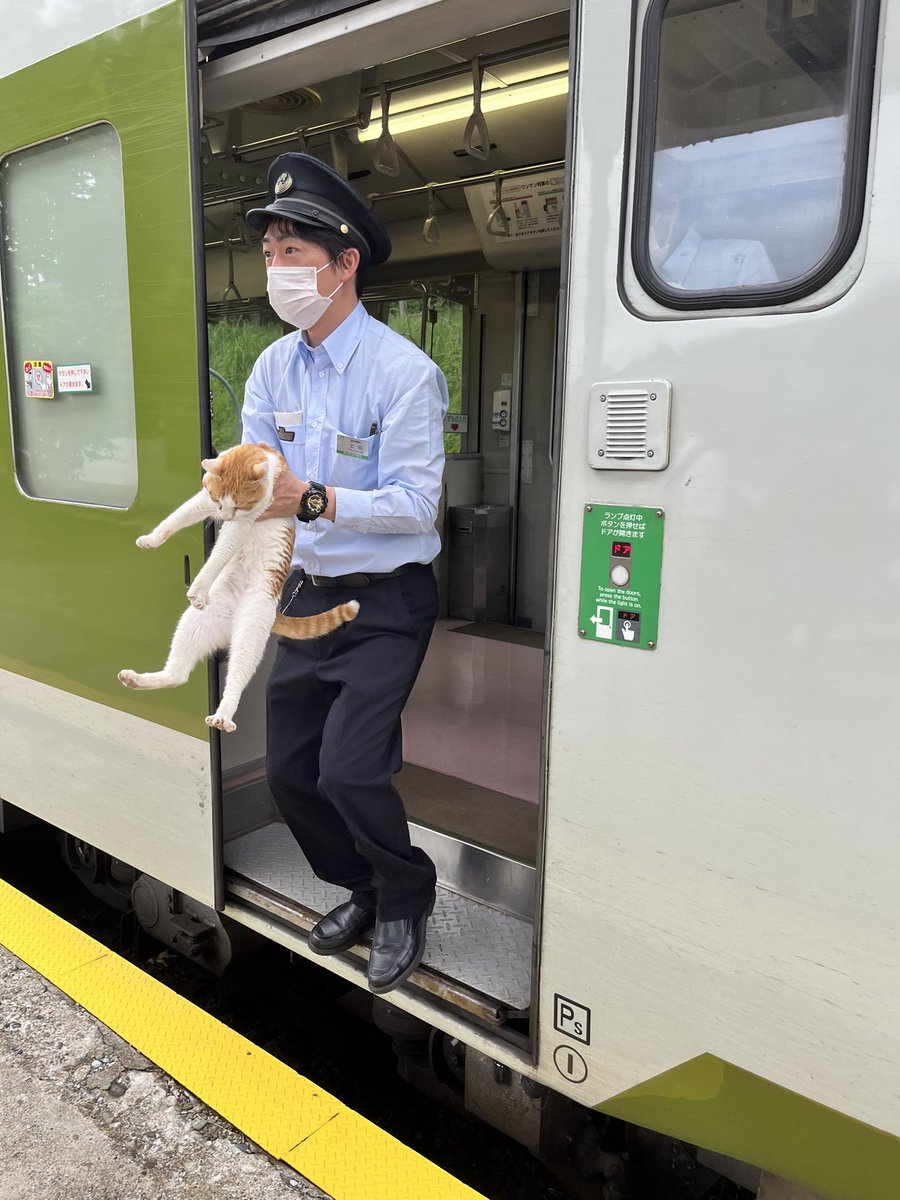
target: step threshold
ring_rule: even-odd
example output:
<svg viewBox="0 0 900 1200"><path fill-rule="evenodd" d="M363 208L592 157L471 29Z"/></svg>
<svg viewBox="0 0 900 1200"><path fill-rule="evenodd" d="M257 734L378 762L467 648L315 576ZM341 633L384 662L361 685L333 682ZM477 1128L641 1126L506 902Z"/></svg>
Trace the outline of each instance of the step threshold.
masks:
<svg viewBox="0 0 900 1200"><path fill-rule="evenodd" d="M532 922L439 885L434 912L429 920L424 960L404 986L413 986L495 1028L527 1013L530 1004L532 941ZM287 828L278 821L230 840L225 846L226 892L237 904L261 911L303 935L327 912L349 898L347 890L318 880ZM368 939L341 956L364 966L368 958Z"/></svg>

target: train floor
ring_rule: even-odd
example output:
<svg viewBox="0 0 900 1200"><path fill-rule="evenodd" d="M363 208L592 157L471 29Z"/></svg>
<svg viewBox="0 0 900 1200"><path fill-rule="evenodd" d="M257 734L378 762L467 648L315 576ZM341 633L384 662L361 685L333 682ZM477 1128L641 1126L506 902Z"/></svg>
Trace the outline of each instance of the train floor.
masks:
<svg viewBox="0 0 900 1200"><path fill-rule="evenodd" d="M464 993L458 1000L486 1018L499 1022L504 1014L522 1014L530 1005L532 925L529 919L484 903L438 883L436 906L429 920L423 963L409 982L443 998L449 989ZM296 914L303 929L348 898L345 889L318 880L284 823L273 822L228 842L224 850L229 894L271 912L289 923ZM362 945L347 952L355 958L366 953ZM413 831L413 843L421 841L422 832Z"/></svg>
<svg viewBox="0 0 900 1200"><path fill-rule="evenodd" d="M437 621L429 649L403 716L404 761L519 801L520 819L527 824L536 820L535 809L539 796L544 657L544 634L513 626L448 618Z"/></svg>

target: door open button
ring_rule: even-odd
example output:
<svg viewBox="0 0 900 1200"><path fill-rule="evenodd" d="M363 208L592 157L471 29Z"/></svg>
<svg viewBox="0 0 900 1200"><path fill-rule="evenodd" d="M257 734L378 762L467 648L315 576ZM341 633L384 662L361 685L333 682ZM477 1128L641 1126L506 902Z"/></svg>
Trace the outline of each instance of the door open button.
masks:
<svg viewBox="0 0 900 1200"><path fill-rule="evenodd" d="M631 576L630 568L632 547L631 543L617 540L613 540L611 544L609 579L614 586L624 588L629 584Z"/></svg>

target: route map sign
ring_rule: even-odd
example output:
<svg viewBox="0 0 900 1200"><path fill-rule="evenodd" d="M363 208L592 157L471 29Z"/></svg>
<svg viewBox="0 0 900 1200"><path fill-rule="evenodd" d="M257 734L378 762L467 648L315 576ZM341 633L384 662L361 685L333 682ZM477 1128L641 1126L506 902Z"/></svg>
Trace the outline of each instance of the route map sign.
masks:
<svg viewBox="0 0 900 1200"><path fill-rule="evenodd" d="M661 509L591 503L585 506L584 514L579 619L579 636L588 641L652 651L657 645L663 533L665 516Z"/></svg>

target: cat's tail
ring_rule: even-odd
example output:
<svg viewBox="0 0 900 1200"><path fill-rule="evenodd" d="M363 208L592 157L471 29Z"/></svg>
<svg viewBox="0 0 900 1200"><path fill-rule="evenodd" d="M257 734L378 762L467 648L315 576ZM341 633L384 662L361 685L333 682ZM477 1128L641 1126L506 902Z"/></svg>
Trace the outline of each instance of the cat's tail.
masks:
<svg viewBox="0 0 900 1200"><path fill-rule="evenodd" d="M274 634L290 638L304 640L317 638L332 632L344 623L354 620L359 610L359 602L354 600L330 609L320 614L300 617L287 617L277 613L272 629Z"/></svg>

